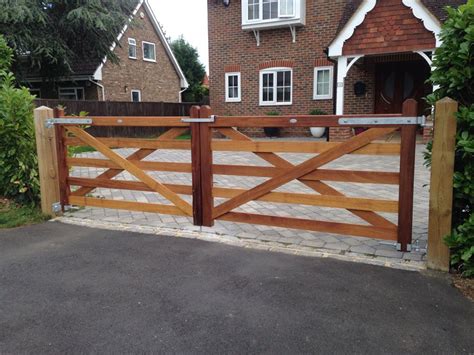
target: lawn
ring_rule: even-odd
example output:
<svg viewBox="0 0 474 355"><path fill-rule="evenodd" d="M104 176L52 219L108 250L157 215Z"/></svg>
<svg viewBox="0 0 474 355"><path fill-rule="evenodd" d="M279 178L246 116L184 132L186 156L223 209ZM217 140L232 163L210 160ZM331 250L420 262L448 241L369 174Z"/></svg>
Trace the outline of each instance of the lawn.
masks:
<svg viewBox="0 0 474 355"><path fill-rule="evenodd" d="M21 206L17 204L4 199L0 198L0 229L13 228L25 225L29 225L33 224L40 223L49 219L49 216L44 215L39 209L35 207L25 206Z"/></svg>

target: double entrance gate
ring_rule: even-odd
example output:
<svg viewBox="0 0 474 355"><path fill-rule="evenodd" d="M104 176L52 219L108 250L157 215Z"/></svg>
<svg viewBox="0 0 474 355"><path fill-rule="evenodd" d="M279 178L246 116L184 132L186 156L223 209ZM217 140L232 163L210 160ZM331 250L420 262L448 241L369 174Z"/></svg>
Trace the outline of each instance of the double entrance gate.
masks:
<svg viewBox="0 0 474 355"><path fill-rule="evenodd" d="M245 223L381 239L397 242L400 251L410 250L412 233L413 197L416 134L418 124L416 102L408 100L404 105L403 114L391 115L338 116L270 116L228 117L212 116L209 106L191 108L191 117L98 117L76 118L68 117L52 120L56 130L61 206L74 205L148 212L192 217L195 225L212 227L216 220ZM293 128L301 127L367 127L366 131L344 142L328 142L272 140L255 140L243 133L246 129L267 127ZM335 222L262 214L257 211L248 212L241 207L254 201L276 204L288 204L347 210L362 220L364 224L347 223L343 220ZM329 169L325 165L349 154L369 156L380 155L400 155L400 168L398 172L383 172L375 165L373 171ZM348 197L332 186L329 182L399 185L399 200L373 199L366 196ZM154 139L95 137L88 132L87 126L118 127L163 127L167 131ZM154 192L167 200L166 204L95 198L90 195L96 188ZM226 164L213 164L213 152L251 152L266 162L266 166ZM253 177L265 180L248 189L214 185L214 175ZM146 160L152 153L163 150L188 150L191 154L191 163ZM192 174L192 183L187 185L166 183L148 173L148 171ZM98 159L79 156L67 156L68 146L90 146L103 156ZM103 172L92 178L70 176L70 169L79 167L101 168ZM311 193L282 192L280 187L293 181L300 181ZM301 163L293 163L278 153L301 153L314 155ZM400 143L387 143L380 139L396 131L400 131ZM397 225L379 213L399 214ZM128 156L119 155L119 148L137 149ZM117 179L124 171L135 179ZM192 133L190 140L182 139L186 132Z"/></svg>

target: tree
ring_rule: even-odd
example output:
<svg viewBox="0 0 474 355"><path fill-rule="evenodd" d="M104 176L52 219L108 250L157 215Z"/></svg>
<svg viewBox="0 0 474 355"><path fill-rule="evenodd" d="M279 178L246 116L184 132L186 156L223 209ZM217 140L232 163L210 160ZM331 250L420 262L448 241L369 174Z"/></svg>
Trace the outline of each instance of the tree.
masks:
<svg viewBox="0 0 474 355"><path fill-rule="evenodd" d="M205 66L200 61L197 49L195 48L182 37L172 42L171 45L172 50L190 85L187 91L183 92L183 101L190 102L200 102L205 94L205 90L202 86L202 82L206 73Z"/></svg>
<svg viewBox="0 0 474 355"><path fill-rule="evenodd" d="M137 4L137 0L15 0L0 0L0 31L4 36L8 44L14 51L14 65L13 70L18 79L24 77L26 73L34 71L46 78L55 78L71 74L71 68L74 62L87 58L96 61L106 56L113 62L117 62L117 58L110 48Z"/></svg>

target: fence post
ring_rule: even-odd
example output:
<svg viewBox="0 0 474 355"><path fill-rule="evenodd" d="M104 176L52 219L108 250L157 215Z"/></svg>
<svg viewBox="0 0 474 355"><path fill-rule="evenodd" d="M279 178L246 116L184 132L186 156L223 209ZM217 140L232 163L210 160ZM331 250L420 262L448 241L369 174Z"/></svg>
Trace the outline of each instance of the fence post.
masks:
<svg viewBox="0 0 474 355"><path fill-rule="evenodd" d="M444 242L444 237L451 233L452 225L453 187L453 181L455 158L455 147L457 124L455 115L458 109L458 103L450 98L444 98L436 103L434 124L435 124L433 145L432 150L431 175L429 217L428 246L428 267L435 270L445 271L449 271L450 259L450 252L448 247Z"/></svg>
<svg viewBox="0 0 474 355"><path fill-rule="evenodd" d="M409 251L412 241L413 207L414 181L415 160L416 148L416 134L417 126L413 125L402 125L401 130L400 168L399 199L398 224L398 246L400 250L404 252ZM416 117L418 114L418 105L415 99L408 99L403 103L402 114L405 117Z"/></svg>
<svg viewBox="0 0 474 355"><path fill-rule="evenodd" d="M44 106L34 109L34 115L35 133L37 149L38 162L40 181L41 205L42 212L49 215L55 216L60 213L53 205L60 202L58 167L58 161L57 157L55 127L47 127L46 121L54 117L53 110Z"/></svg>
<svg viewBox="0 0 474 355"><path fill-rule="evenodd" d="M193 208L193 224L197 226L202 226L202 211L201 204L202 206L201 185L201 174L200 170L201 166L200 141L200 124L196 122L197 123L190 123L191 141L191 149L192 171L192 186ZM200 106L192 106L190 110L190 118L200 118Z"/></svg>
<svg viewBox="0 0 474 355"><path fill-rule="evenodd" d="M65 206L69 205L69 201L70 189L68 182L69 173L69 169L67 163L67 146L65 142L65 135L66 133L64 127L61 125L55 125L56 145L57 156L58 166L58 176L60 196L60 200L61 208L64 213L65 209ZM55 116L59 118L61 117L65 117L65 113L64 108L60 108L56 107L54 110Z"/></svg>
<svg viewBox="0 0 474 355"><path fill-rule="evenodd" d="M200 123L200 138L201 160L201 177L202 219L203 226L211 227L214 225L213 212L214 208L213 187L213 164L212 141L213 133L209 123ZM201 118L209 118L212 114L211 106L201 106L200 115Z"/></svg>

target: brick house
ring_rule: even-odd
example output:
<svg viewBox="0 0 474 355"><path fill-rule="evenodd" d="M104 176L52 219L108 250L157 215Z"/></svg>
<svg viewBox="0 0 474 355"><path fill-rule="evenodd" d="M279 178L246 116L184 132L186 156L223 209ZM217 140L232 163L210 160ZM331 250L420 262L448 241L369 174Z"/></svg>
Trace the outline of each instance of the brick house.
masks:
<svg viewBox="0 0 474 355"><path fill-rule="evenodd" d="M64 78L53 84L48 81L33 75L27 78L27 84L32 92L40 98L60 99L112 101L154 101L181 102L181 94L189 85L179 65L147 0L140 0L134 10L129 22L134 21L133 25L126 24L114 43L111 47L120 60L119 64L113 64L105 58L101 61L91 61L83 60L73 64L73 74L68 78Z"/></svg>
<svg viewBox="0 0 474 355"><path fill-rule="evenodd" d="M440 44L439 31L446 14L443 8L447 5L456 6L465 2L460 0L229 0L208 0L210 75L210 100L215 114L246 115L268 114L270 110L284 114L308 114L310 110L317 109L330 113L343 114L400 113L402 102L408 98L416 98L420 103L420 114L426 109L422 98L431 92L433 88L425 83L430 73L432 52ZM330 130L331 139L344 139L352 135L352 130L344 128Z"/></svg>

